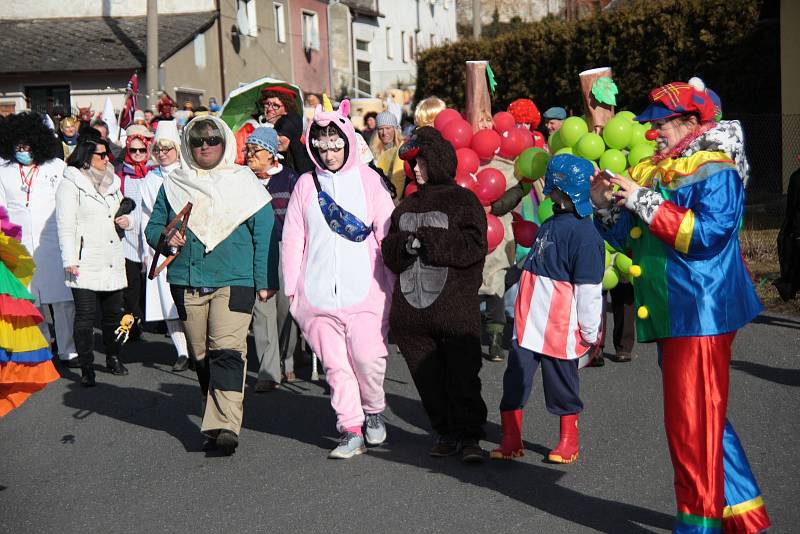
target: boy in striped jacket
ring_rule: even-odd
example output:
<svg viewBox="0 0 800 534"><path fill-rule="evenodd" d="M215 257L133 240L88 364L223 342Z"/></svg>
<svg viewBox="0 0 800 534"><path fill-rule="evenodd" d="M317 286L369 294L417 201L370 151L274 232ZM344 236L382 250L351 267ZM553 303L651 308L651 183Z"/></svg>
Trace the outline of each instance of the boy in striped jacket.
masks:
<svg viewBox="0 0 800 534"><path fill-rule="evenodd" d="M604 267L604 243L591 218L590 180L594 173L593 165L587 160L567 154L555 156L549 163L545 177L544 193L549 194L554 203L554 215L542 223L530 252L525 262L515 305L515 328L503 381L503 395L500 405L503 435L500 447L491 452L491 458L508 459L523 456L524 449L521 437L522 411L530 395L535 372L541 365L546 406L549 412L560 417L560 440L556 448L549 452L547 460L557 463L571 463L578 458L578 417L583 407L579 394L578 369L589 362L594 346L599 342L602 313L602 279Z"/></svg>

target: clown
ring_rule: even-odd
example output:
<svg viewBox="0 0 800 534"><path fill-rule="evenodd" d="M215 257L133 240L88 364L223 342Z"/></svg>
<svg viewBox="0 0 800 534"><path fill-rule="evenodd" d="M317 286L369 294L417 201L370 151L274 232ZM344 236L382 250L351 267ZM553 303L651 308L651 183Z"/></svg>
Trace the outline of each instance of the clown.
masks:
<svg viewBox="0 0 800 534"><path fill-rule="evenodd" d="M634 262L642 267L642 275L633 280L638 319L636 326L638 342L657 342L663 376L664 418L673 467L678 511L673 531L682 533L761 532L771 524L741 444L726 416L732 345L736 332L762 311L741 255L737 233L743 214L744 186L734 158L721 149L718 141L721 125L714 123L715 107L708 93L677 81L650 92L650 106L635 120L652 123L657 137L658 153L631 169L631 177L596 178L591 188L596 220L607 240L619 248L632 249Z"/></svg>
<svg viewBox="0 0 800 534"><path fill-rule="evenodd" d="M514 117L517 127L529 131L533 141L533 147L540 148L545 148L545 140L543 134L537 130L541 121L541 116L538 109L532 100L522 98L516 100L509 105L507 110Z"/></svg>
<svg viewBox="0 0 800 534"><path fill-rule="evenodd" d="M300 177L291 196L283 229L283 260L284 290L291 302L290 311L313 350L321 359L331 390L331 403L337 415L337 428L342 433L338 446L330 453L329 458L348 458L366 451L365 444L378 445L387 437L382 415L385 407L383 384L388 352L386 336L393 275L384 267L381 251L381 242L388 231L389 221L394 205L380 176L360 161L355 130L348 118L349 101L344 100L336 112L318 107L305 137L308 152L315 164L315 170ZM366 437L361 429L366 420Z"/></svg>

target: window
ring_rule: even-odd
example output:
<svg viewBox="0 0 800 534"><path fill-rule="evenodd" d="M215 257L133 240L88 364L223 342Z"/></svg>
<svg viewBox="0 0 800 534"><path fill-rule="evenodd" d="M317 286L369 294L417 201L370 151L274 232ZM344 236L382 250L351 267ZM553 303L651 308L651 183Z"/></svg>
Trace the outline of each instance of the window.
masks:
<svg viewBox="0 0 800 534"><path fill-rule="evenodd" d="M371 80L370 63L368 62L359 60L357 63L357 78L358 96L367 95L371 95Z"/></svg>
<svg viewBox="0 0 800 534"><path fill-rule="evenodd" d="M280 43L286 43L286 29L285 22L284 5L279 3L273 3L274 12L276 41Z"/></svg>
<svg viewBox="0 0 800 534"><path fill-rule="evenodd" d="M69 113L71 109L70 90L70 86L34 86L25 88L25 96L28 104L28 108L32 111L44 114L52 112L53 108L59 107Z"/></svg>
<svg viewBox="0 0 800 534"><path fill-rule="evenodd" d="M302 16L303 45L305 50L320 50L319 33L319 22L317 12L303 11Z"/></svg>
<svg viewBox="0 0 800 534"><path fill-rule="evenodd" d="M255 0L237 0L237 25L239 33L242 35L255 37L258 33L258 28L256 14L256 4Z"/></svg>
<svg viewBox="0 0 800 534"><path fill-rule="evenodd" d="M430 39L429 43L430 47L435 47L436 45L435 38L436 40L436 35L432 33L430 35Z"/></svg>
<svg viewBox="0 0 800 534"><path fill-rule="evenodd" d="M202 105L201 98L204 92L201 90L182 88L176 88L175 95L179 106L183 106L184 103L188 101L192 103L194 107L198 107Z"/></svg>
<svg viewBox="0 0 800 534"><path fill-rule="evenodd" d="M196 36L194 40L194 59L196 67L200 68L204 68L206 65L206 63L205 33L201 33Z"/></svg>
<svg viewBox="0 0 800 534"><path fill-rule="evenodd" d="M387 26L386 31L386 49L387 59L393 59L394 55L392 33L392 28Z"/></svg>
<svg viewBox="0 0 800 534"><path fill-rule="evenodd" d="M369 42L364 40L358 39L356 39L356 49L360 51L369 52Z"/></svg>
<svg viewBox="0 0 800 534"><path fill-rule="evenodd" d="M414 36L412 35L408 35L408 61L415 61L416 57L415 54L415 47Z"/></svg>
<svg viewBox="0 0 800 534"><path fill-rule="evenodd" d="M405 40L406 32L401 30L400 35L401 49L400 53L402 62L407 62L407 57L406 44Z"/></svg>

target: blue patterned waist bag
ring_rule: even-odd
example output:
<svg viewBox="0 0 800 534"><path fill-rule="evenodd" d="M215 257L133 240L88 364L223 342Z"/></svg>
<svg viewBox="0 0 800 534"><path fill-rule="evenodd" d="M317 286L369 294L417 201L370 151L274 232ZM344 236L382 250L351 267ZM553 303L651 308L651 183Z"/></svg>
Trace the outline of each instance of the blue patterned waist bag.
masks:
<svg viewBox="0 0 800 534"><path fill-rule="evenodd" d="M353 242L362 242L369 236L372 231L371 227L367 225L356 216L341 207L334 201L332 197L322 190L317 177L315 169L312 174L317 191L318 201L323 215L330 229L339 235Z"/></svg>

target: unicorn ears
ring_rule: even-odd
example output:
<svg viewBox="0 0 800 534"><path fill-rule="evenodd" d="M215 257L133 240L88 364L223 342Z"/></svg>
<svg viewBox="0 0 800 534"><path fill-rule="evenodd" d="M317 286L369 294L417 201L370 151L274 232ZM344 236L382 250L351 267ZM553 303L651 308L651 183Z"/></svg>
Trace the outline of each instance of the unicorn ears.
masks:
<svg viewBox="0 0 800 534"><path fill-rule="evenodd" d="M350 103L348 99L343 99L345 100L342 100L339 106L338 110L341 116L347 118L349 117L350 109Z"/></svg>

